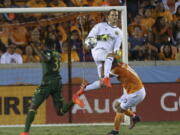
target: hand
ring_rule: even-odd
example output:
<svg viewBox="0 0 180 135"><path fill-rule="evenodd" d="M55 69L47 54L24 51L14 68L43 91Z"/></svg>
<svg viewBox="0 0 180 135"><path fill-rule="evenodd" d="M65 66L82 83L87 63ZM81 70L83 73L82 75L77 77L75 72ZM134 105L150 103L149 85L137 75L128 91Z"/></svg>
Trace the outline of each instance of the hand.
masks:
<svg viewBox="0 0 180 135"><path fill-rule="evenodd" d="M32 43L33 42L39 42L40 34L38 29L36 27L33 31L32 30L30 34L32 35L30 35Z"/></svg>
<svg viewBox="0 0 180 135"><path fill-rule="evenodd" d="M118 54L113 53L109 53L106 57L106 58L109 57L114 57Z"/></svg>

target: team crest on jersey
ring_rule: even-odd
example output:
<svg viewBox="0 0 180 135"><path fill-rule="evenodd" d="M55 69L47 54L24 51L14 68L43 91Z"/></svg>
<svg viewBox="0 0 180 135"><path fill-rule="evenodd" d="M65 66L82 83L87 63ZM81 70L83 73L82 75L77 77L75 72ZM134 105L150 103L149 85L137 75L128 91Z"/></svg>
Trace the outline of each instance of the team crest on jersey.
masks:
<svg viewBox="0 0 180 135"><path fill-rule="evenodd" d="M118 31L115 31L115 35L119 35Z"/></svg>

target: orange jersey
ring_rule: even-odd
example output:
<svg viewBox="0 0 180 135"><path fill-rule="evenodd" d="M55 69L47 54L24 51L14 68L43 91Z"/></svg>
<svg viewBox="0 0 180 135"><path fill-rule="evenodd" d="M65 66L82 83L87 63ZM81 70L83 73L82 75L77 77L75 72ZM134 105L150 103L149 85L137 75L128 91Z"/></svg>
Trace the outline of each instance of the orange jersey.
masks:
<svg viewBox="0 0 180 135"><path fill-rule="evenodd" d="M112 71L112 73L116 74L117 75L118 75L117 79L120 81L121 81L122 86L127 92L129 94L133 93L139 90L144 87L142 82L138 75L137 74L128 64L122 63L118 63L118 66L114 67Z"/></svg>

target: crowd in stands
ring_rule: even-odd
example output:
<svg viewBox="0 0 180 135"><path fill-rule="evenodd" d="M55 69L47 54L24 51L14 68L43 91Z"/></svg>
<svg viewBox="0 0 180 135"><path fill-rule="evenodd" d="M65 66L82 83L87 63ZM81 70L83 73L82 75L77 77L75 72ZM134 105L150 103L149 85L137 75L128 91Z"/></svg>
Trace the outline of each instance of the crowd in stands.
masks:
<svg viewBox="0 0 180 135"><path fill-rule="evenodd" d="M128 38L129 56L129 60L138 60L142 61L147 60L180 60L180 0L105 0L0 0L0 8L27 7L61 7L84 6L112 6L127 5L128 15ZM16 63L20 64L22 63L39 62L40 60L31 47L31 42L30 38L31 31L37 30L39 38L39 47L41 48L47 42L49 37L52 37L57 49L61 55L62 62L68 62L68 54L71 50L71 60L74 62L89 61L93 61L91 53L83 49L83 41L92 27L97 23L105 20L106 17L104 13L100 12L96 13L91 13L42 13L30 14L20 13L22 14L6 13L0 14L0 64Z"/></svg>

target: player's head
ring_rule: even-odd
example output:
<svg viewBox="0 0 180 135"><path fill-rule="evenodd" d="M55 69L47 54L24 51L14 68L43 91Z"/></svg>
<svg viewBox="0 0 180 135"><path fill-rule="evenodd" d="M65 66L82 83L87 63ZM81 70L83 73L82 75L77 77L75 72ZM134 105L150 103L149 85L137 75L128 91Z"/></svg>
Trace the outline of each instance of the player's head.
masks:
<svg viewBox="0 0 180 135"><path fill-rule="evenodd" d="M121 63L122 61L122 52L120 51L118 51L117 55L114 57L112 65L112 69L118 65L118 63Z"/></svg>
<svg viewBox="0 0 180 135"><path fill-rule="evenodd" d="M114 26L116 26L118 22L119 16L119 11L115 9L110 9L112 10L109 10L107 18L108 23Z"/></svg>

